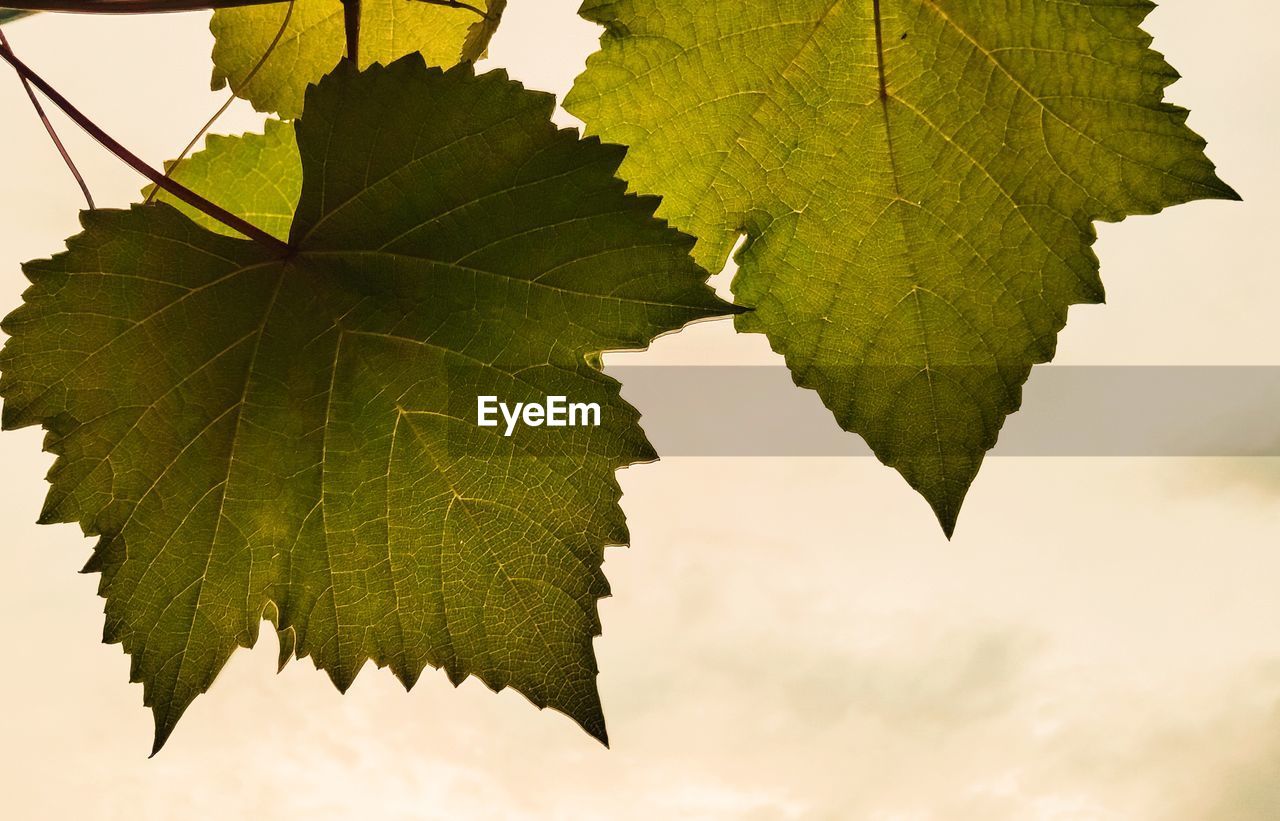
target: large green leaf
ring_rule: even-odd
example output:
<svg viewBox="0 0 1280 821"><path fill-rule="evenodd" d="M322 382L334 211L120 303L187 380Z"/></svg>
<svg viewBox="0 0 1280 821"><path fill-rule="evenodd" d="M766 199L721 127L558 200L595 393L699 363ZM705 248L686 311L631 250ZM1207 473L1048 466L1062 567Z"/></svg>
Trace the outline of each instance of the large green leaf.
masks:
<svg viewBox="0 0 1280 821"><path fill-rule="evenodd" d="M344 12L341 0L295 0L289 21L280 41L255 76L248 77L274 41L290 7L285 3L218 9L212 16L211 29L215 37L213 89L228 86L239 96L250 101L258 110L276 112L287 119L301 115L305 89L332 70L345 53ZM361 7L360 61L363 68L376 63L388 63L409 54L420 53L431 65L452 66L460 61L473 62L484 53L506 6L506 0L479 0L471 5L487 11L484 18L467 9L430 4L419 0L363 0Z"/></svg>
<svg viewBox="0 0 1280 821"><path fill-rule="evenodd" d="M1144 0L865 0L788 0L769 4L730 0L586 0L581 13L607 27L602 46L566 102L592 132L632 147L620 173L639 191L664 195L659 214L700 239L695 256L712 271L721 269L740 234L747 234L733 293L755 311L738 318L740 329L766 333L801 385L816 389L843 428L857 432L927 498L949 534L968 488L1008 414L1016 410L1031 365L1051 359L1070 304L1102 300L1092 221L1115 220L1198 198L1235 198L1203 154L1204 142L1185 125L1187 112L1163 101L1164 87L1177 77L1139 27L1152 5Z"/></svg>
<svg viewBox="0 0 1280 821"><path fill-rule="evenodd" d="M88 568L101 572L108 641L122 643L155 714L157 749L191 701L208 687L235 647L254 645L263 614L275 620L285 647L313 660L344 690L368 658L387 666L409 687L427 665L444 668L455 683L472 673L495 689L511 685L535 703L564 711L603 740L592 639L600 630L595 603L609 591L601 569L603 547L628 541L614 471L654 456L617 384L592 366L603 349L644 347L657 335L726 311L688 255L694 241L652 218L655 200L629 196L614 174L624 152L551 125L552 100L493 74L476 78L468 66L442 73L411 57L358 74L346 63L308 94L306 116L296 125L304 182L286 259L255 243L211 233L166 204L84 213L85 230L59 256L25 266L33 285L3 327L12 337L0 356L4 427L43 424L56 459L42 522L75 521L100 539ZM521 428L512 436L476 424L477 395L528 402L556 394L603 407L601 428Z"/></svg>

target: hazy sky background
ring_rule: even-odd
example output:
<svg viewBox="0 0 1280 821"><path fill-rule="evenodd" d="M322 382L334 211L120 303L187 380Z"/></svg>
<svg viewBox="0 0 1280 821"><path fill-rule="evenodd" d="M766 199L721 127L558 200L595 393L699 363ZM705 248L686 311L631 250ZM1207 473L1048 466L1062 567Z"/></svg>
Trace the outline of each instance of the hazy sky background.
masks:
<svg viewBox="0 0 1280 821"><path fill-rule="evenodd" d="M274 638L237 654L209 694L197 701L162 754L147 761L152 725L119 647L98 644L103 620L94 576L77 575L92 546L73 525L36 527L49 458L32 429L0 435L0 621L7 635L0 689L0 800L10 818L162 818L843 818L876 821L1269 821L1280 818L1280 471L1277 460L991 459L969 498L954 542L945 542L927 508L894 473L867 459L671 459L621 474L634 547L607 554L614 597L601 605L606 635L596 643L613 750L602 749L566 719L468 680L457 692L436 672L406 695L389 674L367 668L344 698L306 661L276 676ZM1075 364L1280 364L1278 95L1280 9L1265 0L1168 0L1148 20L1157 45L1186 78L1170 89L1245 204L1201 203L1099 229L1109 306L1073 309L1057 361ZM206 13L124 19L45 15L6 28L18 53L120 140L157 165L175 153L222 98L210 93ZM78 196L13 77L0 71L0 312L14 307L24 286L17 262L54 253L74 231ZM573 16L577 0L514 0L490 55L531 87L564 93L595 44L597 30ZM721 321L663 339L648 354L610 356L609 363L764 364L774 362L763 337L737 336ZM63 129L102 206L126 205L142 181L67 126ZM239 105L218 126L225 133L258 127L262 117Z"/></svg>

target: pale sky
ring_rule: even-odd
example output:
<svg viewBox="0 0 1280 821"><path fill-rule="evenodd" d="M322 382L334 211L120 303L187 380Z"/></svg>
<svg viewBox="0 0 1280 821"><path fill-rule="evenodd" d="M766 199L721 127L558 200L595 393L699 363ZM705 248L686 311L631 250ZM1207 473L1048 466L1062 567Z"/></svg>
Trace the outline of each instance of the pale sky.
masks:
<svg viewBox="0 0 1280 821"><path fill-rule="evenodd" d="M604 750L563 717L468 680L458 691L431 671L409 695L386 673L368 667L345 697L305 661L276 674L274 638L236 656L156 759L148 760L152 724L119 646L104 646L96 577L77 574L92 546L73 525L35 526L49 463L35 429L0 434L0 621L7 637L0 717L0 801L13 818L379 818L854 819L901 821L1271 821L1280 815L1280 460L1002 458L989 460L970 495L954 541L945 542L925 504L891 471L867 459L674 458L621 473L634 546L607 553L614 598L601 603L600 682L613 748ZM1147 26L1184 79L1170 89L1245 204L1198 203L1100 228L1099 251L1110 304L1073 310L1057 361L1074 364L1280 364L1278 96L1280 11L1264 0L1168 0ZM155 164L174 154L222 98L209 92L207 13L120 19L46 15L5 28L19 54L121 141ZM79 198L14 78L0 71L0 149L5 157L0 227L0 313L17 304L24 285L17 262L54 253L75 230ZM597 30L573 16L577 0L514 0L490 56L528 86L564 94L595 44ZM772 364L767 343L715 321L660 340L649 353L609 356L617 364ZM124 206L143 182L67 125L63 131L102 206ZM218 126L226 134L259 127L262 116L238 105Z"/></svg>

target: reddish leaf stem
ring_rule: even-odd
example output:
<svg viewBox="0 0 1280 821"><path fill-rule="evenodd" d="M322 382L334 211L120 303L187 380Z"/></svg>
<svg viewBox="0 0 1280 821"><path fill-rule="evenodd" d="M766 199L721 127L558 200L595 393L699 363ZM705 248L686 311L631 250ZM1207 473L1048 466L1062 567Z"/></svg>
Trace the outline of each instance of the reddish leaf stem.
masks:
<svg viewBox="0 0 1280 821"><path fill-rule="evenodd" d="M11 65L19 75L31 83L71 119L118 158L161 188L210 217L285 256L292 251L289 245L254 225L224 209L152 168L102 130L27 66L8 47L0 47L0 57Z"/></svg>
<svg viewBox="0 0 1280 821"><path fill-rule="evenodd" d="M24 77L19 77L24 89L47 133L79 187L91 211L96 207L91 193L84 178L75 164L40 102L29 80ZM11 52L11 47L4 32L0 28L0 48Z"/></svg>
<svg viewBox="0 0 1280 821"><path fill-rule="evenodd" d="M20 10L104 14L128 14L177 12L271 4L282 0L0 0L0 7Z"/></svg>

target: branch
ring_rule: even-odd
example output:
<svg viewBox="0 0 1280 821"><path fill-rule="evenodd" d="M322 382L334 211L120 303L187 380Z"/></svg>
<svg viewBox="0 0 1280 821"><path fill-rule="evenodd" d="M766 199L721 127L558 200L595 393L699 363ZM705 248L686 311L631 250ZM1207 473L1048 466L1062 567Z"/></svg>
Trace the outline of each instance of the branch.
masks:
<svg viewBox="0 0 1280 821"><path fill-rule="evenodd" d="M229 212L198 194L155 170L108 135L28 67L8 48L0 47L0 58L9 63L19 75L37 88L72 120L112 153L142 175L177 198L212 218L277 252L287 256L292 250L289 245L245 220Z"/></svg>
<svg viewBox="0 0 1280 821"><path fill-rule="evenodd" d="M0 8L16 9L20 10L98 14L129 14L179 12L271 4L283 0L0 0Z"/></svg>
<svg viewBox="0 0 1280 821"><path fill-rule="evenodd" d="M40 102L29 80L24 77L19 77L26 93L53 144L61 155L62 159L83 193L89 209L94 211L95 207L94 200L85 180L75 164ZM0 28L0 47L11 53L11 47L4 32Z"/></svg>

